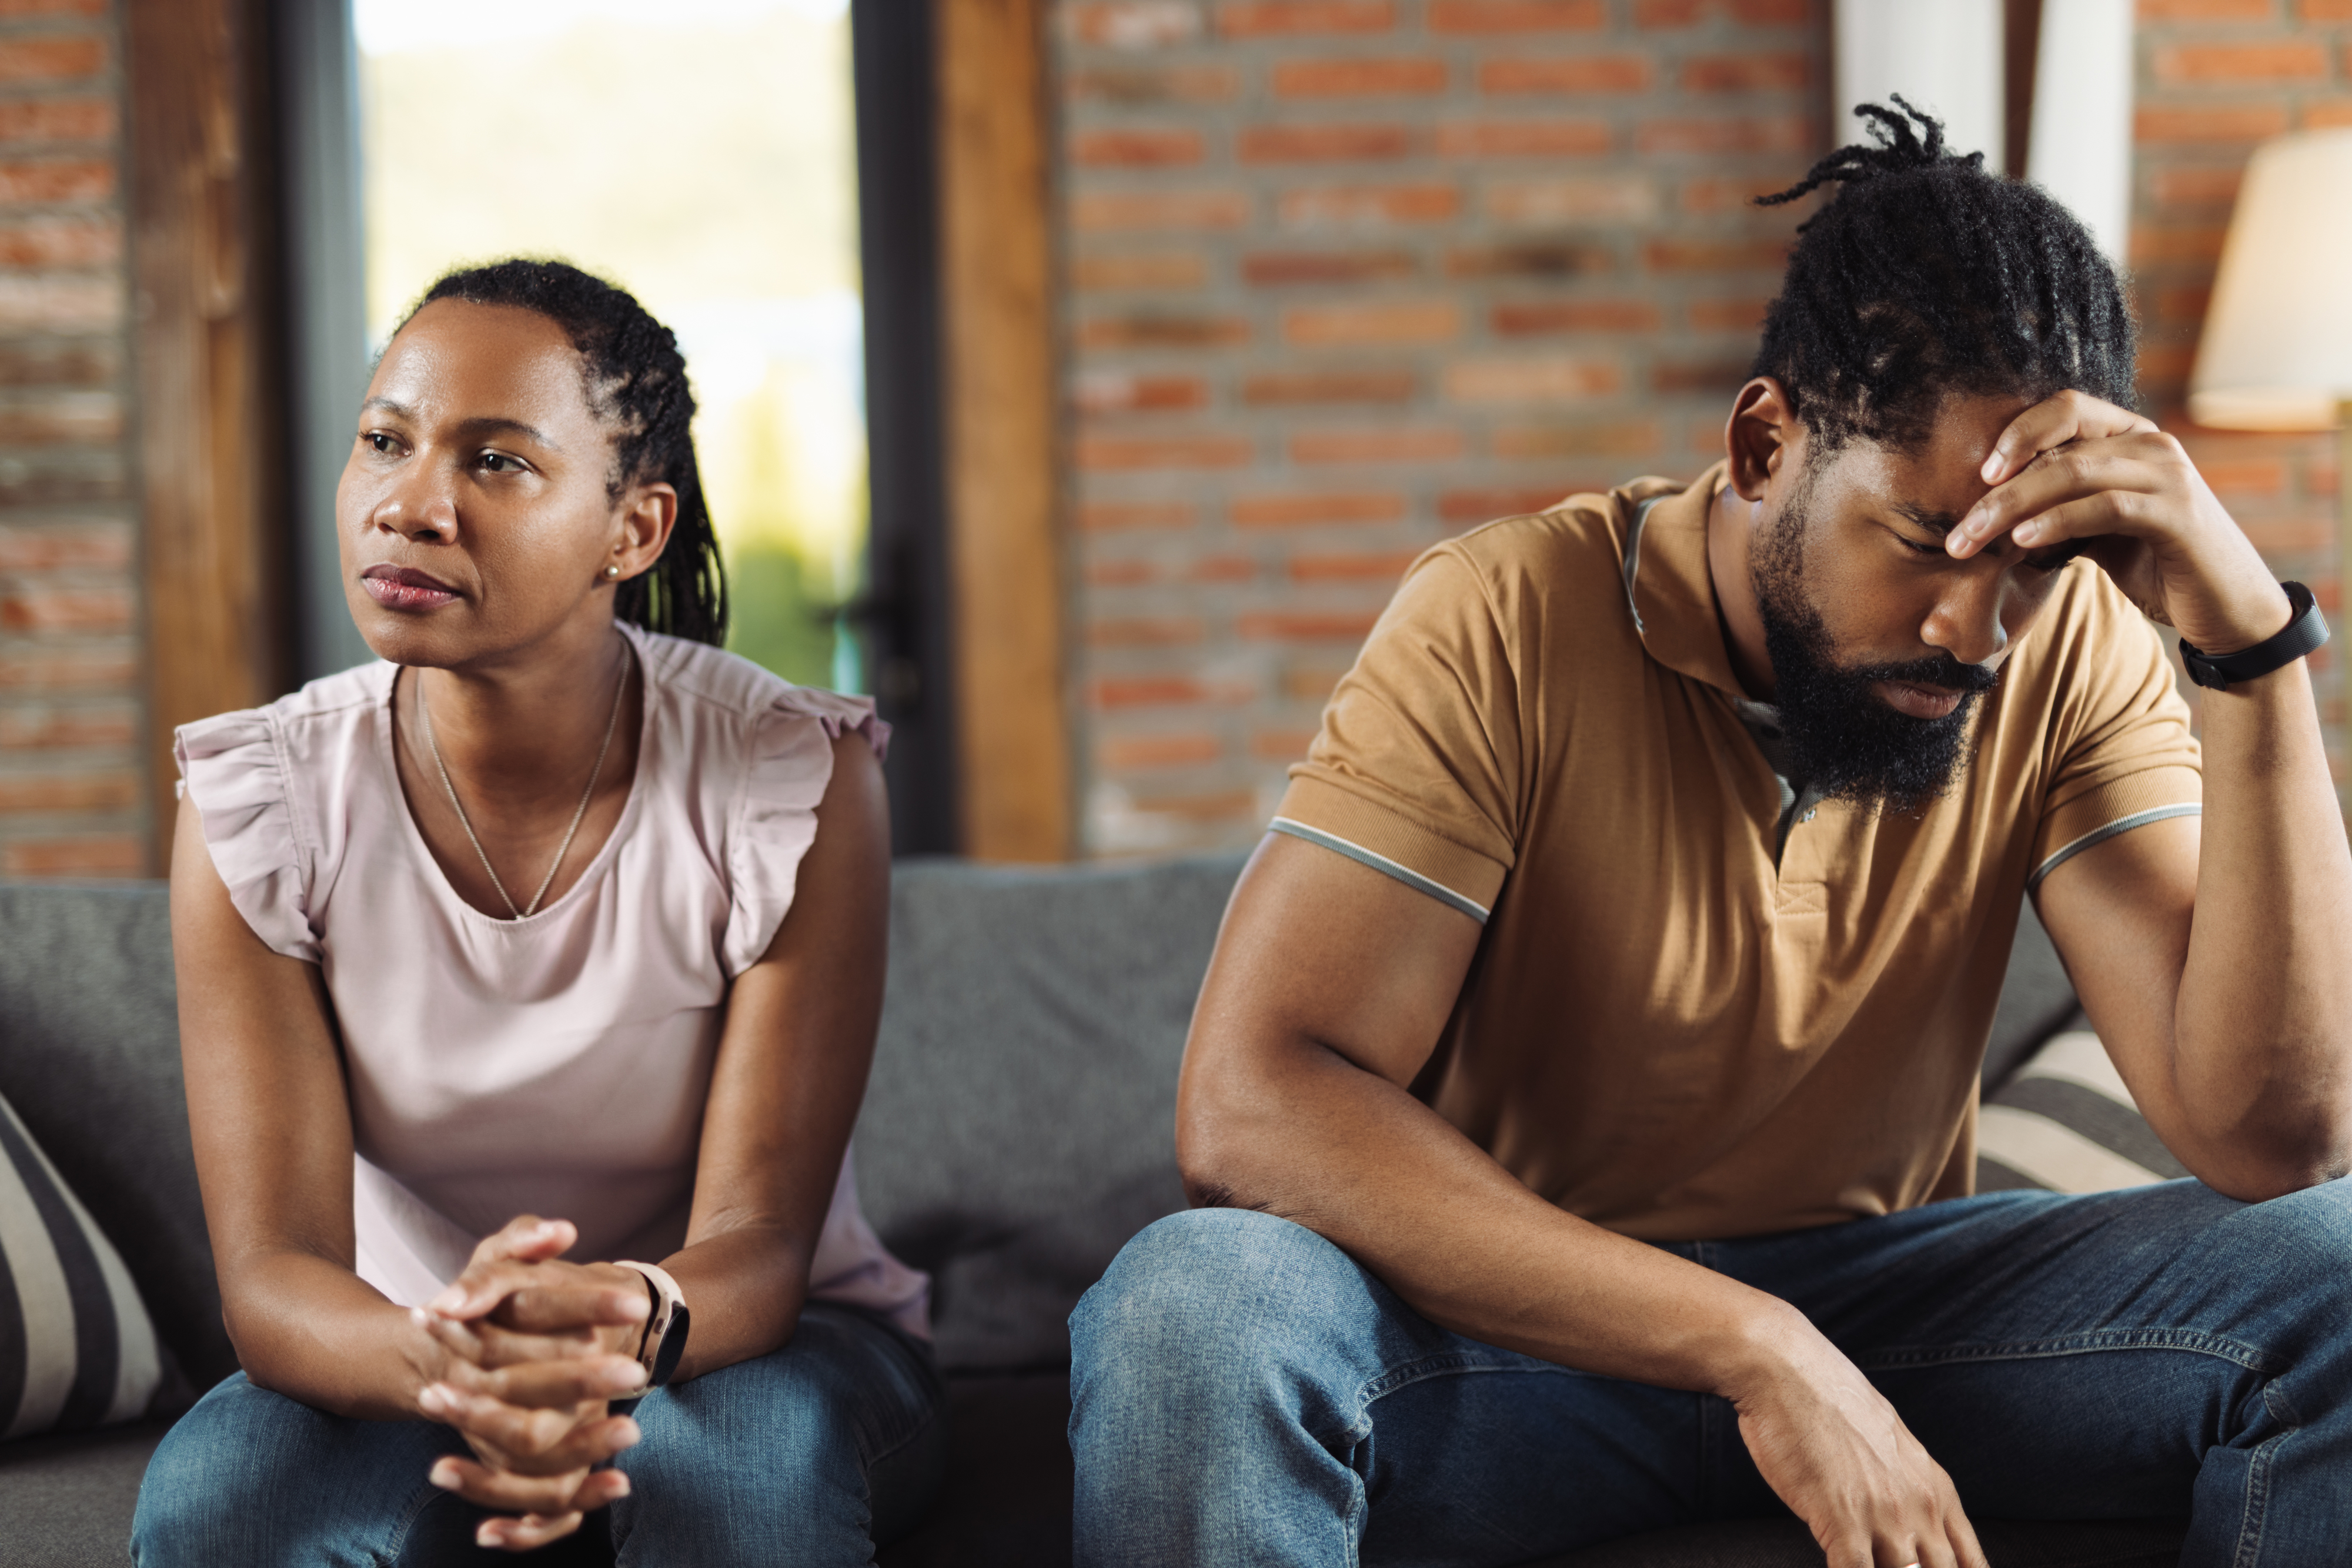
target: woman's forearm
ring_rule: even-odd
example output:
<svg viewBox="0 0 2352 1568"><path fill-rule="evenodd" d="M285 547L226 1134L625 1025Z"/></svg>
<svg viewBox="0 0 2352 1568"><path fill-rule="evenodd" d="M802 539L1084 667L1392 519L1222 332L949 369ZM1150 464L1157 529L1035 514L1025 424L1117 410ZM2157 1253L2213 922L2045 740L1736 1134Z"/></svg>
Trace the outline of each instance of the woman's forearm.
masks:
<svg viewBox="0 0 2352 1568"><path fill-rule="evenodd" d="M408 1309L395 1305L341 1265L310 1253L284 1250L241 1259L223 1269L224 1317L241 1364L254 1384L332 1414L373 1420L417 1417L416 1396L425 1381L429 1341L412 1322Z"/></svg>
<svg viewBox="0 0 2352 1568"><path fill-rule="evenodd" d="M773 1352L790 1339L806 1299L813 1247L794 1241L781 1227L753 1225L720 1232L689 1245L660 1264L677 1282L691 1316L688 1343L673 1380L683 1381Z"/></svg>

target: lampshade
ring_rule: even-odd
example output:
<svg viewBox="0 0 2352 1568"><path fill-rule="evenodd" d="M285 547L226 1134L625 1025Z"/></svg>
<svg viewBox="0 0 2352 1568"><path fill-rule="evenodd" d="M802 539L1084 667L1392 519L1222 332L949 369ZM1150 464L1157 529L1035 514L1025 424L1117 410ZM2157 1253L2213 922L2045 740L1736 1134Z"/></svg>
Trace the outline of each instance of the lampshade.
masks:
<svg viewBox="0 0 2352 1568"><path fill-rule="evenodd" d="M2352 397L2352 128L2279 137L2258 149L2249 163L2228 235L2190 383L2189 413L2199 423L2216 427L2282 431L2326 429L2338 423L2340 407Z"/></svg>

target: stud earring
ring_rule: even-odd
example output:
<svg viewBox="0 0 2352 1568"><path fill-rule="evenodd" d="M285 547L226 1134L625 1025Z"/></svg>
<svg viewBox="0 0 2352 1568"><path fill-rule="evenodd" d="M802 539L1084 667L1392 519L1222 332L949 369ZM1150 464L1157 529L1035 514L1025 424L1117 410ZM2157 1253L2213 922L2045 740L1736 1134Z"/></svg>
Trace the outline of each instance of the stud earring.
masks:
<svg viewBox="0 0 2352 1568"><path fill-rule="evenodd" d="M616 564L608 563L603 570L603 575L609 580L618 579L621 574L621 568Z"/></svg>

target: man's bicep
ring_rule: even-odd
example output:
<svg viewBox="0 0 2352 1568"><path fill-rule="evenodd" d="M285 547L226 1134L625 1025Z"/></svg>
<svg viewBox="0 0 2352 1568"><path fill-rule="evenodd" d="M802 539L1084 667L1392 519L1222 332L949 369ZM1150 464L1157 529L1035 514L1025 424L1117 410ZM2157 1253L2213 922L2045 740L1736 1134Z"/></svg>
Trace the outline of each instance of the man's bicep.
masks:
<svg viewBox="0 0 2352 1568"><path fill-rule="evenodd" d="M2095 1027L2144 1113L2162 1134L2173 1092L2170 1063L2175 1011L2187 956L2196 895L2201 821L2194 814L2158 818L2106 838L2052 867L2035 890L2036 906Z"/></svg>
<svg viewBox="0 0 2352 1568"><path fill-rule="evenodd" d="M1401 1086L1410 1083L1434 1049L1462 988L1482 929L1479 919L1403 877L1295 834L1268 833L1242 875L1225 915L1195 1018L1187 1064L1242 1066L1232 1058L1310 1042Z"/></svg>

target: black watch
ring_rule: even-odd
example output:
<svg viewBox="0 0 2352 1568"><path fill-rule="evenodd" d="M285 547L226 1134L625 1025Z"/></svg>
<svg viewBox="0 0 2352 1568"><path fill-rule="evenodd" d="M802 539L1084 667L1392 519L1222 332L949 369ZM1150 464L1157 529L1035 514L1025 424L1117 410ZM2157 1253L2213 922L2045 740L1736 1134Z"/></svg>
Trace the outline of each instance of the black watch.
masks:
<svg viewBox="0 0 2352 1568"><path fill-rule="evenodd" d="M617 1266L634 1270L646 1280L651 1300L648 1318L638 1348L637 1358L646 1373L646 1388L663 1387L671 1380L687 1343L690 1319L682 1294L673 1278L656 1265L625 1260Z"/></svg>
<svg viewBox="0 0 2352 1568"><path fill-rule="evenodd" d="M2248 681L2273 672L2311 653L2328 641L2330 630L2309 589L2299 581L2283 581L2291 605L2291 620L2285 629L2269 639L2236 653L2217 656L2206 654L2184 640L2178 645L2189 678L2198 685L2224 692L2232 683Z"/></svg>

